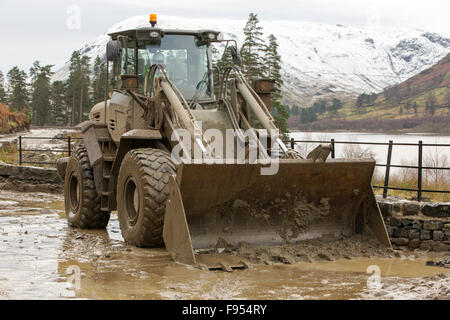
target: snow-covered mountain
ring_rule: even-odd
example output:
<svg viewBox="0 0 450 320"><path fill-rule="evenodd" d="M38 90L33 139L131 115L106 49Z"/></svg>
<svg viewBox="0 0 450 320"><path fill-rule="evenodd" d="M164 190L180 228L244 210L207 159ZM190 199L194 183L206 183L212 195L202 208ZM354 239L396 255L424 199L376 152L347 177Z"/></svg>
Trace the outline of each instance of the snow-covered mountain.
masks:
<svg viewBox="0 0 450 320"><path fill-rule="evenodd" d="M274 34L278 39L284 78L283 98L286 103L296 103L304 106L321 97L336 95L343 97L352 97L363 92L379 92L384 88L403 81L433 65L450 52L450 38L421 30L395 31L361 29L337 25L331 25L308 22L278 21L260 21L265 35ZM171 16L159 16L158 27L170 29L212 29L224 32L225 38L234 38L242 45L244 21L221 19L189 19ZM148 25L148 16L137 16L125 20L113 26L105 33L83 47L80 51L93 59L97 56L104 57L106 44L109 39L107 33ZM66 64L54 74L53 80L65 80L68 76L68 64Z"/></svg>

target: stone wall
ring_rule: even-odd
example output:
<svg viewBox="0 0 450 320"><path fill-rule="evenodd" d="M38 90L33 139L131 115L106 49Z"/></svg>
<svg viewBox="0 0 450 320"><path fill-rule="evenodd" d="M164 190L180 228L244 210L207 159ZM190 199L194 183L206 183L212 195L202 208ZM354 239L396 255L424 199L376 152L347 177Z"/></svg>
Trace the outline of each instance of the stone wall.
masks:
<svg viewBox="0 0 450 320"><path fill-rule="evenodd" d="M450 251L450 203L439 203L419 202L404 200L392 199L394 198L382 199L381 197L377 199L383 216L385 220L387 230L394 248L415 250L413 249L436 251Z"/></svg>
<svg viewBox="0 0 450 320"><path fill-rule="evenodd" d="M63 184L57 173L56 169L50 168L44 168L20 166L11 165L0 162L0 189L27 192L41 192L60 193L63 189Z"/></svg>

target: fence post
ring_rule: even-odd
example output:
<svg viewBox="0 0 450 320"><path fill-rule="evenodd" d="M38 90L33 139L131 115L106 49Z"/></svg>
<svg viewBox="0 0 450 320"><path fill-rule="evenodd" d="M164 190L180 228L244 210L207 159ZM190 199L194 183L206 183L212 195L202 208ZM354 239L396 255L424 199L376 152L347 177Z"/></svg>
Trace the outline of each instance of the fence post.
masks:
<svg viewBox="0 0 450 320"><path fill-rule="evenodd" d="M335 157L335 139L331 139L332 150L331 151L331 158L334 159Z"/></svg>
<svg viewBox="0 0 450 320"><path fill-rule="evenodd" d="M71 154L71 138L72 137L68 136L68 155L70 158Z"/></svg>
<svg viewBox="0 0 450 320"><path fill-rule="evenodd" d="M388 152L386 166L385 177L383 193L383 198L385 198L387 197L389 181L390 168L391 164L392 149L393 145L393 141L391 140L389 140Z"/></svg>
<svg viewBox="0 0 450 320"><path fill-rule="evenodd" d="M420 140L418 144L418 193L417 198L420 203L422 196L422 156L423 146L423 142Z"/></svg>
<svg viewBox="0 0 450 320"><path fill-rule="evenodd" d="M20 139L18 139L19 141L19 166L23 165L22 164L22 136L17 137Z"/></svg>
<svg viewBox="0 0 450 320"><path fill-rule="evenodd" d="M292 151L293 150L295 149L295 145L294 138L291 138L290 141Z"/></svg>

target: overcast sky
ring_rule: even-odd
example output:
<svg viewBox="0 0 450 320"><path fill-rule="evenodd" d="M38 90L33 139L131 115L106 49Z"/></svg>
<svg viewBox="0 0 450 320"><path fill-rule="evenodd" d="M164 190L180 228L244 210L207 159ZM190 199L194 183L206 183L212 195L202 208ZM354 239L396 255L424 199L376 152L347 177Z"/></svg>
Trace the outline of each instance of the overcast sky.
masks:
<svg viewBox="0 0 450 320"><path fill-rule="evenodd" d="M44 64L54 64L57 70L70 56L71 52L78 49L84 44L93 40L114 24L131 16L155 13L166 15L200 18L218 17L243 20L247 18L249 12L257 13L261 21L268 20L298 20L370 28L375 25L390 28L417 28L442 33L450 37L449 0L428 0L424 1L400 0L263 0L256 1L230 0L98 0L45 0L35 1L13 0L0 0L0 69L5 74L12 66L17 65L28 72L33 61L39 60ZM80 19L76 19L78 12Z"/></svg>

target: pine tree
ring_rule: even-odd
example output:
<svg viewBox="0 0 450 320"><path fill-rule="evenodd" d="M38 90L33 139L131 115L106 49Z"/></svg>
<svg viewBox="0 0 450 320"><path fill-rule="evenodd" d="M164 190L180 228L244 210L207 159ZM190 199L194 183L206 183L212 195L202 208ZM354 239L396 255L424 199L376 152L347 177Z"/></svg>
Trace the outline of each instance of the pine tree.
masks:
<svg viewBox="0 0 450 320"><path fill-rule="evenodd" d="M5 86L4 76L2 72L0 70L0 102L6 104L7 102L7 92Z"/></svg>
<svg viewBox="0 0 450 320"><path fill-rule="evenodd" d="M92 104L90 97L90 58L87 56L82 56L80 63L80 98L79 121L80 124L83 120L83 114Z"/></svg>
<svg viewBox="0 0 450 320"><path fill-rule="evenodd" d="M51 122L54 115L51 112L50 104L51 88L51 84L50 77L54 74L52 70L53 65L40 66L39 61L35 61L31 69L30 68L31 86L32 92L31 96L32 118L32 122L39 125L47 125Z"/></svg>
<svg viewBox="0 0 450 320"><path fill-rule="evenodd" d="M24 70L20 70L16 65L7 73L9 93L8 99L8 103L12 110L21 111L27 107L29 98L28 95L28 90L26 81L27 75Z"/></svg>
<svg viewBox="0 0 450 320"><path fill-rule="evenodd" d="M264 69L261 58L264 54L264 45L262 37L262 28L259 24L258 15L250 12L248 20L244 28L244 32L245 38L241 48L240 53L242 65L242 69L243 73L247 76L248 81L262 76Z"/></svg>
<svg viewBox="0 0 450 320"><path fill-rule="evenodd" d="M81 57L79 51L74 51L71 56L69 68L69 77L67 81L66 92L66 98L69 102L70 106L71 126L75 126L76 118L76 111L79 104L79 95L76 93L80 91L79 81L81 70L80 66L81 64Z"/></svg>
<svg viewBox="0 0 450 320"><path fill-rule="evenodd" d="M92 78L93 80L92 86L93 88L93 104L95 104L99 102L104 101L105 97L106 78L107 74L106 65L104 62L102 62L99 56L97 56L94 62Z"/></svg>
<svg viewBox="0 0 450 320"><path fill-rule="evenodd" d="M65 98L65 84L61 81L56 81L52 83L51 90L51 114L52 116L51 123L55 125L61 125L63 126L67 125L67 114L68 106L67 102Z"/></svg>
<svg viewBox="0 0 450 320"><path fill-rule="evenodd" d="M71 56L69 68L69 77L66 86L66 98L71 108L71 125L74 126L75 124L83 121L84 117L83 113L92 105L90 87L90 76L91 72L90 67L90 58L86 56L82 56L78 51L74 51Z"/></svg>
<svg viewBox="0 0 450 320"><path fill-rule="evenodd" d="M276 37L273 34L269 35L268 44L264 49L267 68L265 71L265 76L275 81L274 89L274 93L272 95L272 108L274 116L275 122L280 131L285 139L288 139L288 135L289 131L287 124L287 120L289 117L288 108L282 104L282 95L281 91L283 84L283 79L281 75L281 57L278 52L278 45Z"/></svg>

